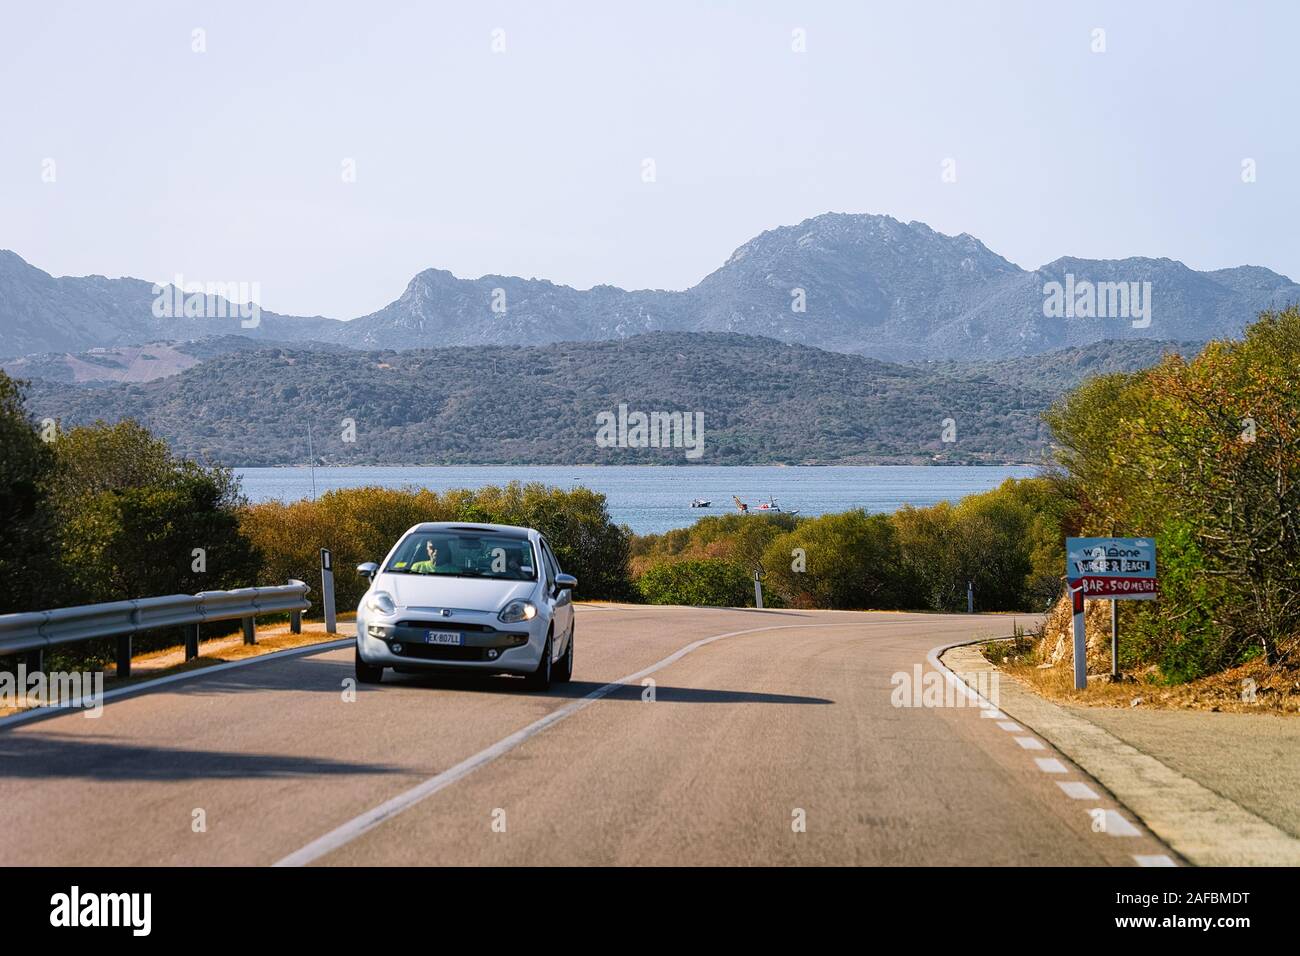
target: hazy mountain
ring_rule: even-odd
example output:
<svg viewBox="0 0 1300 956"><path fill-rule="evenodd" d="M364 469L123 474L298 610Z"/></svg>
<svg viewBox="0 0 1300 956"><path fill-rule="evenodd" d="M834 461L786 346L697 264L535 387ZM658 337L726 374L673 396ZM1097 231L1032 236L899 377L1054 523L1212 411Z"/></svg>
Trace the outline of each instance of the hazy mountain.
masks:
<svg viewBox="0 0 1300 956"><path fill-rule="evenodd" d="M145 382L177 374L202 362L231 352L248 351L290 344L226 333L183 342L158 342L141 345L100 347L80 352L43 352L0 361L0 369L13 378L34 379L93 387L116 382ZM322 343L306 342L294 344L296 348L343 350L344 346Z"/></svg>
<svg viewBox="0 0 1300 956"><path fill-rule="evenodd" d="M102 276L56 278L29 264L12 251L0 250L0 358L46 352L81 352L92 348L186 340L208 335L235 334L274 341L326 338L329 327L343 323L325 318L298 318L262 311L256 328L241 328L241 318L156 318L153 309L154 300L153 283L133 278L110 279ZM228 316L233 311L220 299Z"/></svg>
<svg viewBox="0 0 1300 956"><path fill-rule="evenodd" d="M1238 334L1261 310L1300 301L1300 284L1256 265L1199 273L1171 259L1090 260L1062 258L1029 272L1006 260L969 235L947 236L919 222L903 223L888 216L827 214L765 232L738 248L721 267L686 291L626 291L608 285L579 290L542 280L490 275L470 280L433 268L416 275L399 298L375 313L346 322L264 314L254 336L289 341L319 340L359 348L398 349L490 344L511 345L624 338L654 331L717 331L753 334L890 360L961 359L991 360L1110 339L1150 339L1194 342ZM53 279L10 253L0 253L0 356L138 343L169 335L150 311L149 284L130 279ZM1137 329L1130 318L1053 317L1044 314L1048 283L1132 283L1143 299L1149 282L1150 324ZM213 320L164 320L186 328L175 337L192 337ZM234 320L220 331L245 334Z"/></svg>

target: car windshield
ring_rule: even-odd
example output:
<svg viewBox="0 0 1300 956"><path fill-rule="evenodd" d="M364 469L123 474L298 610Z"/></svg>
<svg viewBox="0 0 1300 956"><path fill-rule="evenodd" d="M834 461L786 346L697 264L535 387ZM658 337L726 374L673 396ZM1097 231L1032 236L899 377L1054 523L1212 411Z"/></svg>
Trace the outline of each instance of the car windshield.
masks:
<svg viewBox="0 0 1300 956"><path fill-rule="evenodd" d="M444 530L429 532L416 532L402 540L384 570L391 573L494 578L509 580L537 580L537 572L532 547L527 538L487 532Z"/></svg>

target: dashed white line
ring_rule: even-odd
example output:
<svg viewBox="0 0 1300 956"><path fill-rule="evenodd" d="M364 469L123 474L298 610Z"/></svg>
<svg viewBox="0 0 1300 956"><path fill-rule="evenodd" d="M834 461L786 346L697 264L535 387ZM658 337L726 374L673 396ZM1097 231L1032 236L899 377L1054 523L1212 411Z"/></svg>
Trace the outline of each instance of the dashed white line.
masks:
<svg viewBox="0 0 1300 956"><path fill-rule="evenodd" d="M986 708L981 712L981 717L1005 720L1006 716L986 699L971 688L950 669L939 660L940 653L958 644L938 646L929 652L928 659L934 668L944 674L945 678L972 701ZM1133 837L1141 835L1140 831L1117 811L1095 808L1088 813L1094 819L1097 812L1104 812L1104 831L1114 837ZM1097 796L1084 782L1058 782L1058 786L1074 799L1088 799ZM1134 855L1139 866L1177 866L1168 855ZM1034 758L1040 771L1053 774L1069 772L1059 759L1052 758ZM1024 750L1041 750L1046 749L1038 739L1028 736L1017 736L1015 740ZM1004 729L1010 731L1009 722L999 724Z"/></svg>
<svg viewBox="0 0 1300 956"><path fill-rule="evenodd" d="M1078 781L1058 781L1058 785L1071 799L1099 799L1098 794L1089 786L1086 783Z"/></svg>
<svg viewBox="0 0 1300 956"><path fill-rule="evenodd" d="M1014 722L1010 721L999 721L998 726L1003 730L1009 732L1018 733L1023 731L1022 727Z"/></svg>
<svg viewBox="0 0 1300 956"><path fill-rule="evenodd" d="M1140 831L1116 810L1106 809L1104 813L1104 832L1111 836L1118 837L1135 837L1140 835ZM1094 808L1087 812L1095 821L1097 812L1103 808Z"/></svg>

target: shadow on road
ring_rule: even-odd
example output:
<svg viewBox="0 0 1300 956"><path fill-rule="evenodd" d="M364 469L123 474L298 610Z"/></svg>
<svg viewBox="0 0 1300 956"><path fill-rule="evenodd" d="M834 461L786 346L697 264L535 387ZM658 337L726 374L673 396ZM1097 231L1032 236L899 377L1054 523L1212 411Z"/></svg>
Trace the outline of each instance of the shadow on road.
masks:
<svg viewBox="0 0 1300 956"><path fill-rule="evenodd" d="M400 773L402 769L383 765L271 754L251 754L205 750L189 750L79 739L72 736L42 734L0 737L0 778L77 778L106 781L178 781L200 779L222 779L296 777L327 775Z"/></svg>
<svg viewBox="0 0 1300 956"><path fill-rule="evenodd" d="M440 689L476 693L511 694L533 694L540 698L581 699L609 683L576 680L563 684L554 684L547 692L532 692L525 687L523 679L509 676L488 676L432 673L389 675L385 676L385 685L417 688ZM681 687L655 684L654 693L656 702L698 703L831 704L835 702L825 698L782 694ZM624 700L640 698L647 688L639 684L620 684L603 699Z"/></svg>

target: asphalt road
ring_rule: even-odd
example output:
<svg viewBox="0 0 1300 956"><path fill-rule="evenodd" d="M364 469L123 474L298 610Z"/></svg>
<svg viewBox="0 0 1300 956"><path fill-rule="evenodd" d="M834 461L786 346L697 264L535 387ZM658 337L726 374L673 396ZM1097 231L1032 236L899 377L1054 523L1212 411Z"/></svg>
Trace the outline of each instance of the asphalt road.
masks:
<svg viewBox="0 0 1300 956"><path fill-rule="evenodd" d="M1009 617L579 606L574 682L534 695L512 678L394 677L345 699L344 680L353 676L350 647L243 665L111 701L97 720L73 711L0 729L0 864L336 864L724 864L1127 865L1172 854L1099 786L1028 730L969 706L896 707L891 677L913 672L936 646L1011 631Z"/></svg>

